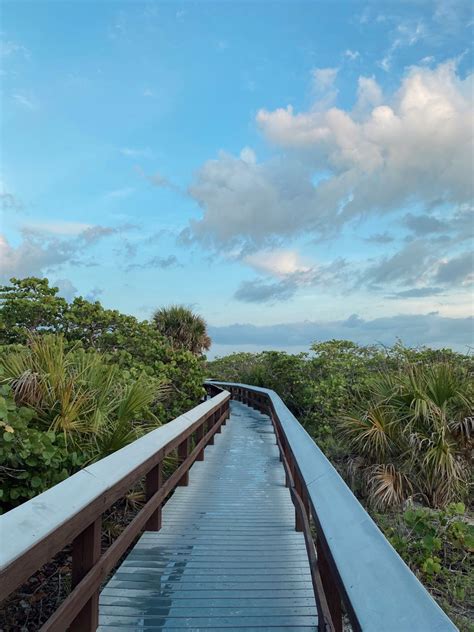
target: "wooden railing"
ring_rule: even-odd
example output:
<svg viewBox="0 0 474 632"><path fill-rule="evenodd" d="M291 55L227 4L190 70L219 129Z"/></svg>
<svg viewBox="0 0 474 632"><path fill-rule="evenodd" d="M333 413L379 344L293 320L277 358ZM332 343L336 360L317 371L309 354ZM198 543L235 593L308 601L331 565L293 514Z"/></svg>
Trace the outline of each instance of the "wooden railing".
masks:
<svg viewBox="0 0 474 632"><path fill-rule="evenodd" d="M166 498L178 485L188 485L188 472L193 462L204 459L204 448L214 440L214 435L226 421L229 413L229 393L216 387L212 388L216 395L169 423L151 432L111 455L87 467L50 489L0 517L0 601L5 598L66 546L72 542L72 591L40 630L51 632L91 632L97 629L98 617L98 598L101 584L133 543L142 530L159 530L161 526L161 507ZM102 514L145 477L146 502L141 510L107 550L101 554L101 530ZM162 480L162 460L173 451L177 451L178 467L166 481Z"/></svg>
<svg viewBox="0 0 474 632"><path fill-rule="evenodd" d="M290 490L295 508L295 528L304 533L317 606L320 632L342 632L344 612L354 631L373 632L454 632L456 628L392 547L337 472L312 439L274 391L243 384L212 381L208 383L210 389L218 387L227 389L233 398L270 416L274 427L280 454L286 473L286 484Z"/></svg>

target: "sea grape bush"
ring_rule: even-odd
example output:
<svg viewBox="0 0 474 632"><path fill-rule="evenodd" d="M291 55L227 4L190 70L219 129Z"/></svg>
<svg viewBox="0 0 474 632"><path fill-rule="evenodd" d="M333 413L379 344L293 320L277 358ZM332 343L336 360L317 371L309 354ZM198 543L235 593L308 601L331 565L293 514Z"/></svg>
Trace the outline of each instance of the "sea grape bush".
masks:
<svg viewBox="0 0 474 632"><path fill-rule="evenodd" d="M390 513L376 513L374 517L393 546L424 584L439 600L441 604L451 615L461 630L470 630L470 625L465 611L472 607L474 572L473 560L474 544L474 527L466 513L466 506L461 502L449 504L444 510L433 510L418 506L409 507L404 512Z"/></svg>
<svg viewBox="0 0 474 632"><path fill-rule="evenodd" d="M43 491L89 463L122 447L144 432L179 415L198 403L203 393L204 363L201 357L182 347L176 348L158 331L152 322L142 321L114 310L107 310L98 301L91 302L79 297L69 303L59 296L57 288L49 287L48 279L12 279L10 285L0 287L0 386L3 390L0 402L0 483L4 494L0 499L0 509L5 511Z"/></svg>
<svg viewBox="0 0 474 632"><path fill-rule="evenodd" d="M52 431L35 427L34 422L35 412L31 408L16 405L11 388L5 384L0 387L0 505L4 508L15 505L36 495L68 477L71 467L80 465L81 459L78 453L67 454L62 436Z"/></svg>

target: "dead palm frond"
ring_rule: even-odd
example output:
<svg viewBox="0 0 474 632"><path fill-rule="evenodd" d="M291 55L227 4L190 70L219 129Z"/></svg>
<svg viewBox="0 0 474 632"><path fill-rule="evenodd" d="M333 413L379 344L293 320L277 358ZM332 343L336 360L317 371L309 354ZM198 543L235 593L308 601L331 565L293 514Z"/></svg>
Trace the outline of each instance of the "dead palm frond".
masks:
<svg viewBox="0 0 474 632"><path fill-rule="evenodd" d="M413 487L409 478L392 464L388 463L375 465L367 469L365 473L369 490L369 500L375 509L380 510L389 507L399 505L411 495L413 491Z"/></svg>

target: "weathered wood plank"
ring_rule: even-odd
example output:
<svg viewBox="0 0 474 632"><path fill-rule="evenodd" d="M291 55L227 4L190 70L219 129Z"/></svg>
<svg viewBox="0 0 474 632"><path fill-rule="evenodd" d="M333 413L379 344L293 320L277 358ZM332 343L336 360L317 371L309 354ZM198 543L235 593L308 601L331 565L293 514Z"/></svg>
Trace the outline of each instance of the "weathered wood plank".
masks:
<svg viewBox="0 0 474 632"><path fill-rule="evenodd" d="M282 629L297 632L317 629L317 615L309 565L303 535L295 531L294 511L275 441L275 436L269 419L239 403L232 403L231 418L220 434L215 436L215 444L207 447L204 461L196 461L189 473L189 486L178 488L163 510L161 531L145 533L100 594L100 630L126 629L227 630L237 628L241 631Z"/></svg>

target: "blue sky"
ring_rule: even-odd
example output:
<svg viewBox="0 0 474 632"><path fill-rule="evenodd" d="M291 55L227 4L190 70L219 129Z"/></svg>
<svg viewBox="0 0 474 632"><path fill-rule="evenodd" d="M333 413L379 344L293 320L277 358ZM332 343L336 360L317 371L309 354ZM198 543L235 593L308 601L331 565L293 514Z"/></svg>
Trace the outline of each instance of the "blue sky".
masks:
<svg viewBox="0 0 474 632"><path fill-rule="evenodd" d="M472 52L473 16L470 2L441 0L430 2L89 2L3 2L1 26L1 101L2 113L0 194L2 203L0 254L4 281L12 276L45 275L70 299L77 294L101 300L103 304L146 319L156 307L175 302L190 305L206 317L215 342L212 353L265 348L304 349L312 340L334 337L389 344L398 337L410 344L448 345L465 351L472 342L472 167Z"/></svg>

